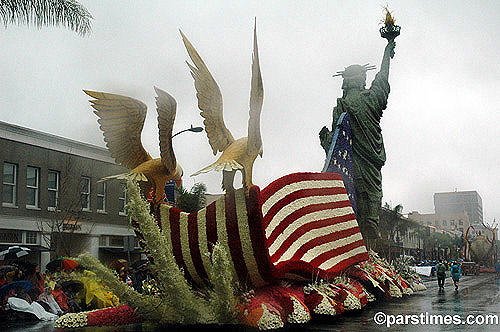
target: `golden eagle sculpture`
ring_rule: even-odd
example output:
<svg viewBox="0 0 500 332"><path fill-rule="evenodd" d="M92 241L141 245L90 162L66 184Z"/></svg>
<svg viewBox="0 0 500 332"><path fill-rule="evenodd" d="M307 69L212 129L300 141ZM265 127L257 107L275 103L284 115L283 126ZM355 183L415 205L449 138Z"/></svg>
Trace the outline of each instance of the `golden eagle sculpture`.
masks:
<svg viewBox="0 0 500 332"><path fill-rule="evenodd" d="M153 159L143 146L141 140L141 135L146 114L147 106L140 101L129 97L108 93L82 90L95 100L90 100L91 106L95 109L94 113L99 117L98 122L103 133L105 142L112 156L118 164L131 169L129 173L110 176L100 179L104 181L115 179L122 179L129 176L138 181L147 181L153 190L153 199L155 204L162 203L165 185L170 179L174 180L177 186L181 186L183 171L176 159L172 146L172 133L176 112L177 103L173 97L164 91L155 87L158 119L160 153L161 158Z"/></svg>
<svg viewBox="0 0 500 332"><path fill-rule="evenodd" d="M204 120L205 129L214 155L218 152L223 153L215 162L191 175L193 176L213 170L223 171L222 187L226 192L234 190L233 183L236 170L242 171L243 185L247 190L252 186L252 168L257 155L262 156L263 152L260 128L260 117L263 101L263 86L258 54L256 24L254 30L254 46L252 60L252 72L249 111L248 136L235 140L230 131L226 128L223 117L223 104L220 89L203 61L193 46L181 31L182 38L193 65L187 62L194 80L200 113Z"/></svg>

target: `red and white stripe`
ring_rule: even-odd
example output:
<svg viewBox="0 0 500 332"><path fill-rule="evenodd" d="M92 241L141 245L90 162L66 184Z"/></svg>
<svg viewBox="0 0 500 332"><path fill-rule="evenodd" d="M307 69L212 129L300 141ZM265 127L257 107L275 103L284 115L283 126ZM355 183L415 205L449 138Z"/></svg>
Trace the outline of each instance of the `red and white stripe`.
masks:
<svg viewBox="0 0 500 332"><path fill-rule="evenodd" d="M323 275L332 275L337 274L346 267L361 261L368 259L366 248L340 175L328 173L299 173L286 176L272 183L261 192L261 198L264 229L271 262L279 271L282 267L309 264L308 270L312 269Z"/></svg>
<svg viewBox="0 0 500 332"><path fill-rule="evenodd" d="M187 214L167 205L161 206L161 222L163 233L170 239L171 249L178 264L193 282L200 284L207 278L207 269L210 263L210 254L214 245L217 241L227 248L231 256L232 268L240 281L256 287L270 283L281 278L310 279L313 275L325 278L335 275L348 266L367 259L368 255L340 176L326 173L297 173L285 176L275 181L260 192L258 186L251 187L247 198L243 189L227 195L196 213Z"/></svg>

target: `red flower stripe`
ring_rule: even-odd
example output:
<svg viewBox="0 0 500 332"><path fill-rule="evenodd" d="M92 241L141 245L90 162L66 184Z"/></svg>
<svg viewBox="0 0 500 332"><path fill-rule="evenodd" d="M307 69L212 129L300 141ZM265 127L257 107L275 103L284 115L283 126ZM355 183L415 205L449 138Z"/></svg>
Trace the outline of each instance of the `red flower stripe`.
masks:
<svg viewBox="0 0 500 332"><path fill-rule="evenodd" d="M115 326L132 324L139 323L143 321L142 317L136 314L132 308L126 305L122 305L117 307L107 308L87 313L88 326Z"/></svg>
<svg viewBox="0 0 500 332"><path fill-rule="evenodd" d="M233 263L237 273L239 280L248 280L248 270L243 256L241 240L238 227L238 220L236 210L235 193L233 192L226 196L225 203L225 222L227 233L229 248Z"/></svg>
<svg viewBox="0 0 500 332"><path fill-rule="evenodd" d="M189 247L192 260L194 266L197 274L203 279L207 279L207 274L203 264L203 262L200 251L199 245L198 230L197 213L192 213L188 215L188 233Z"/></svg>

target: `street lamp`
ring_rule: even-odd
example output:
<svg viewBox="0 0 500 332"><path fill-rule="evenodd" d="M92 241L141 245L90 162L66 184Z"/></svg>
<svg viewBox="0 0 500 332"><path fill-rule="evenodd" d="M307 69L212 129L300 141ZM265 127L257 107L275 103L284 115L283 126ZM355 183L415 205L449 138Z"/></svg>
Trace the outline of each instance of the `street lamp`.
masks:
<svg viewBox="0 0 500 332"><path fill-rule="evenodd" d="M173 138L178 135L184 132L189 131L198 133L199 132L203 131L203 128L201 127L193 127L193 125L191 125L191 127L187 129L180 131L171 136L171 138Z"/></svg>

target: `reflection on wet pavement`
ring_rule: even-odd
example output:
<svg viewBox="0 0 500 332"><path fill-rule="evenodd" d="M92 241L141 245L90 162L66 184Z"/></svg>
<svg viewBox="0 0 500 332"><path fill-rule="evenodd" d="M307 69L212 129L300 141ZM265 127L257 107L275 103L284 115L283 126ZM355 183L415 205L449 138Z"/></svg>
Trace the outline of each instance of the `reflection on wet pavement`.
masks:
<svg viewBox="0 0 500 332"><path fill-rule="evenodd" d="M315 319L313 323L288 327L286 331L330 331L349 332L358 331L362 332L375 331L481 331L489 332L500 331L500 325L480 325L456 324L414 325L410 323L406 325L393 325L388 328L385 324L377 325L374 321L374 316L379 312L389 315L418 315L422 313L430 315L458 315L465 319L468 315L491 314L500 314L500 279L493 274L482 274L478 276L466 276L461 279L459 290L455 291L451 278L447 278L444 290L439 292L436 279L425 282L428 289L405 298L372 303L362 311L350 312L337 317L330 317ZM58 332L62 331L81 332L153 332L166 331L170 332L183 331L226 331L245 330L250 331L250 329L242 327L209 328L205 326L196 328L181 328L174 326L158 329L146 324L141 324L123 327L94 327L65 330L53 328L51 322L42 322L32 325L8 326L4 329L0 327L1 332Z"/></svg>

